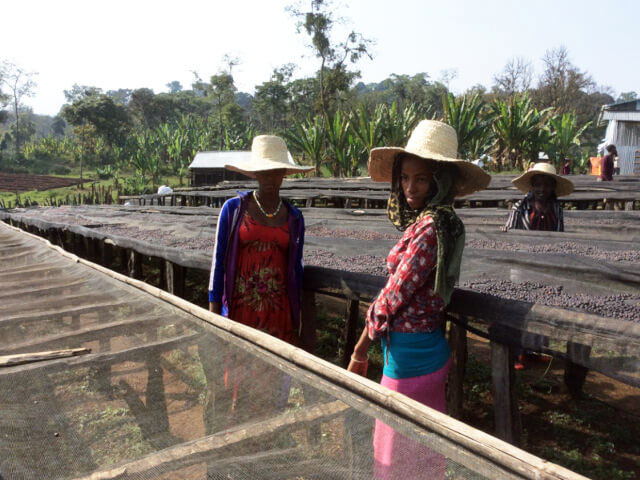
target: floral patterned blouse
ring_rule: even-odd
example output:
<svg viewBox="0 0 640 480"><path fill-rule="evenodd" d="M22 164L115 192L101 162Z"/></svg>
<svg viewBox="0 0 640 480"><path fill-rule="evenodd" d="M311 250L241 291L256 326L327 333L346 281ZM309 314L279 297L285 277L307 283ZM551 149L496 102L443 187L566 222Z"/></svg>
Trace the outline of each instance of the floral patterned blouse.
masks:
<svg viewBox="0 0 640 480"><path fill-rule="evenodd" d="M287 292L287 268L289 241L289 231L288 222L279 227L270 227L259 224L246 211L239 227L239 244L237 268L233 294L230 306L229 318L244 324L261 330L290 343L296 343L297 335L292 325L290 304Z"/></svg>
<svg viewBox="0 0 640 480"><path fill-rule="evenodd" d="M445 302L433 291L437 250L437 239L435 227L432 217L428 216L408 227L402 237L389 253L387 260L389 276L385 286L368 310L366 320L369 338L376 341L389 331L389 326L392 331L409 333L432 332L440 326Z"/></svg>

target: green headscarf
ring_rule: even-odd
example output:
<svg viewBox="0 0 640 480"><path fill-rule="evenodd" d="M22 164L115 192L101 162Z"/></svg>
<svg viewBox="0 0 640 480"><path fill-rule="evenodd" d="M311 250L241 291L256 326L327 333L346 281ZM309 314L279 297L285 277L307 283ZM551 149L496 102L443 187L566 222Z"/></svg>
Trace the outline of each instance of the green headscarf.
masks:
<svg viewBox="0 0 640 480"><path fill-rule="evenodd" d="M388 202L387 213L391 222L398 230L403 231L411 225L428 215L432 217L435 224L437 239L437 254L434 291L443 298L445 305L449 303L455 284L459 278L462 255L465 241L465 234L464 225L453 209L453 205L456 170L453 166L437 164L432 179L426 204L423 208L414 210L409 207L400 184L401 162L397 156L393 166L391 192Z"/></svg>

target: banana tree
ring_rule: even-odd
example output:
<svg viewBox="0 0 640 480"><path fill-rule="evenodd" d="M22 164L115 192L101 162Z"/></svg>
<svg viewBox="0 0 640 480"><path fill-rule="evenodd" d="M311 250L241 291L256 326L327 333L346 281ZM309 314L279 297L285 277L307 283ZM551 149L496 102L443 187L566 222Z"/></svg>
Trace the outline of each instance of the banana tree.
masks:
<svg viewBox="0 0 640 480"><path fill-rule="evenodd" d="M456 130L458 141L458 154L460 158L472 160L480 157L488 152L490 148L491 116L486 113L486 106L478 94L455 97L448 92L443 98L444 122L450 125Z"/></svg>
<svg viewBox="0 0 640 480"><path fill-rule="evenodd" d="M292 127L284 132L284 136L289 146L296 152L300 153L305 157L312 161L315 168L315 172L316 176L320 176L320 168L323 162L325 152L326 136L326 124L323 116L316 115L313 119L307 118L304 122L294 121Z"/></svg>
<svg viewBox="0 0 640 480"><path fill-rule="evenodd" d="M547 152L554 165L559 169L564 159L569 157L571 153L575 152L581 143L580 138L585 130L590 126L591 122L587 123L581 127L578 126L577 116L572 113L566 113L551 117L548 122L550 133Z"/></svg>
<svg viewBox="0 0 640 480"><path fill-rule="evenodd" d="M384 105L381 111L382 133L382 144L388 146L405 146L411 132L422 116L425 116L426 112L422 111L416 104L410 104L400 111L397 102L394 101L390 107Z"/></svg>
<svg viewBox="0 0 640 480"><path fill-rule="evenodd" d="M351 161L350 156L353 152L352 143L350 143L350 123L349 118L341 114L340 111L336 111L332 119L328 122L326 131L329 148L333 160L330 165L333 177L338 177L350 173ZM351 135L351 142L353 142L353 138Z"/></svg>
<svg viewBox="0 0 640 480"><path fill-rule="evenodd" d="M383 119L383 105L378 105L371 116L363 104L359 104L357 110L351 113L350 125L351 133L352 158L351 175L355 176L360 167L365 166L371 149L382 145L383 131L382 133Z"/></svg>
<svg viewBox="0 0 640 480"><path fill-rule="evenodd" d="M532 106L530 98L526 95L516 95L505 101L496 98L490 108L490 112L493 118L492 127L494 138L494 155L503 168L520 168L524 169L527 163L532 160L534 148L538 148L541 136L550 111L549 109L539 111ZM537 159L537 151L535 155Z"/></svg>

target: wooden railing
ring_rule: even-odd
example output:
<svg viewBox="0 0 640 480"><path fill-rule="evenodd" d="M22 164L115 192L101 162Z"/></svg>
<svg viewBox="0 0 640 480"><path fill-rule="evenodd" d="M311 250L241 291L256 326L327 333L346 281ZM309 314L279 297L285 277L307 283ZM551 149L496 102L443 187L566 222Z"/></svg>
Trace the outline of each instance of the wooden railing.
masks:
<svg viewBox="0 0 640 480"><path fill-rule="evenodd" d="M496 436L518 445L520 434L520 422L514 385L513 348L531 348L530 337L539 336L551 341L543 342L542 351L566 362L566 378L578 383L573 388L580 387L588 368L633 386L640 387L640 323L611 319L587 313L505 299L464 289L456 289L446 313L449 322L448 337L452 352L453 366L449 379L449 414L460 419L462 411L462 393L467 349L466 332L471 331L490 340ZM100 232L83 226L50 222L16 213L0 212L0 219L45 238L68 251L109 268L118 255L122 264L126 264L128 276L141 279L143 261L160 262L164 289L181 297L185 292L185 278L189 269L209 272L211 258L203 252L190 252ZM305 268L303 288L303 301L301 341L308 351L314 352L316 293L327 293L340 296L346 300L344 366L348 360L346 354L351 352L358 332L360 303L370 301L384 285L385 277L310 266ZM624 371L608 361L595 361L590 354L593 345L607 350L612 359L626 356Z"/></svg>

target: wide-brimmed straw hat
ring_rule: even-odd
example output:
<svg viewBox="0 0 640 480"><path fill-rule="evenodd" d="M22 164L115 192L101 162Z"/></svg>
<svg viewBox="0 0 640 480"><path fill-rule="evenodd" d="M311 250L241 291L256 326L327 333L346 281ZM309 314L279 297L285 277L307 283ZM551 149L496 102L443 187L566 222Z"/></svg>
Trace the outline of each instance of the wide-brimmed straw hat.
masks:
<svg viewBox="0 0 640 480"><path fill-rule="evenodd" d="M237 171L255 179L255 173L265 171L281 169L286 169L285 175L289 175L312 170L314 166L300 166L296 164L287 149L286 143L282 138L272 135L260 135L253 138L251 153L251 158L249 161L240 163L234 165L226 164L225 168L232 171Z"/></svg>
<svg viewBox="0 0 640 480"><path fill-rule="evenodd" d="M390 182L392 178L392 173L394 161L399 155L404 153L419 157L427 161L436 163L450 164L456 167L458 173L456 177L455 196L461 197L486 188L491 180L491 176L478 166L468 161L457 158L457 135L454 129L445 123L433 120L422 120L414 129L405 148L397 147L385 147L375 148L371 150L368 162L368 169L371 179L378 182Z"/></svg>
<svg viewBox="0 0 640 480"><path fill-rule="evenodd" d="M556 174L556 169L550 164L545 162L541 162L535 164L532 168L522 175L513 180L512 179L512 184L524 194L528 193L531 189L531 185L532 177L536 175L543 175L551 177L555 180L555 192L557 197L568 195L572 193L574 189L573 183L569 180Z"/></svg>

